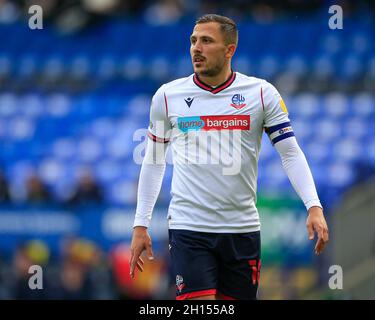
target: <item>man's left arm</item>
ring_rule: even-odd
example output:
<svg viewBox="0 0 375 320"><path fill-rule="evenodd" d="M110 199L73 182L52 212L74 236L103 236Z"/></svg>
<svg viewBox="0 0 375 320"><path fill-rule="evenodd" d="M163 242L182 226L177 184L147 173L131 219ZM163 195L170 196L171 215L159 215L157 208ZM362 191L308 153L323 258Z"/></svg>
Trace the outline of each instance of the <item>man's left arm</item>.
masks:
<svg viewBox="0 0 375 320"><path fill-rule="evenodd" d="M294 134L293 129L288 116L288 111L284 102L276 88L266 81L263 81L260 90L260 97L264 112L264 128L270 139L272 144L274 145L281 157L282 163L290 181L297 193L303 201L308 213L308 217L306 223L310 240L314 240L314 233L316 232L318 236L318 240L315 247L315 252L318 256L323 250L325 245L328 241L328 229L323 212L322 206L319 200L312 175L304 154L298 144Z"/></svg>
<svg viewBox="0 0 375 320"><path fill-rule="evenodd" d="M305 156L299 145L294 137L289 137L274 144L281 158L283 167L293 187L299 196L303 201L305 206L308 211L308 217L306 223L310 240L314 240L314 231L319 236L315 247L315 254L320 255L329 239L328 227L324 216L322 206L319 200L312 175Z"/></svg>

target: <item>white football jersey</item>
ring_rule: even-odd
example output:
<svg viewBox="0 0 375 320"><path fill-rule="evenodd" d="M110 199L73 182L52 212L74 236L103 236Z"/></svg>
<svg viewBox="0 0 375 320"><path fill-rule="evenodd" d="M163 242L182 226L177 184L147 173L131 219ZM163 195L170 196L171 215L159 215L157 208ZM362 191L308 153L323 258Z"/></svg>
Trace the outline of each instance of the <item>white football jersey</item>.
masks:
<svg viewBox="0 0 375 320"><path fill-rule="evenodd" d="M173 174L171 192L172 197L168 212L169 228L218 233L237 233L257 231L261 228L256 202L258 162L262 136L264 130L268 133L273 144L294 135L288 116L287 109L278 91L267 81L232 71L231 77L220 86L212 87L202 82L196 74L170 82L161 86L152 99L150 115L149 137L158 142L170 143L173 157Z"/></svg>

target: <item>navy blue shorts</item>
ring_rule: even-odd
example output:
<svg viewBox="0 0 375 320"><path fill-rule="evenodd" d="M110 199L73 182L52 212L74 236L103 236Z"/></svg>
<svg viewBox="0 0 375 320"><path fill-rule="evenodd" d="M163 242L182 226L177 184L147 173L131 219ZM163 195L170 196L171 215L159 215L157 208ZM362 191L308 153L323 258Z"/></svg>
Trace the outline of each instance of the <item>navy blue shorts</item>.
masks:
<svg viewBox="0 0 375 320"><path fill-rule="evenodd" d="M169 229L169 241L173 275L176 282L176 300L182 300L194 297L216 294L220 294L223 299L236 299L245 300L256 299L257 295L261 264L260 255L260 250L261 244L259 231L248 233L209 233L184 230L173 230Z"/></svg>

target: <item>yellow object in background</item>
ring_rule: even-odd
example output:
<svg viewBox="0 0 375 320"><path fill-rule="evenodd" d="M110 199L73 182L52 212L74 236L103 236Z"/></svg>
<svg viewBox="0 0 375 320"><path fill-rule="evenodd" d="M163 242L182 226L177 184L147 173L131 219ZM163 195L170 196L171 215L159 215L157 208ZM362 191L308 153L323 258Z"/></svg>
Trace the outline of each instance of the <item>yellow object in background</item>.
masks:
<svg viewBox="0 0 375 320"><path fill-rule="evenodd" d="M32 240L27 243L25 250L26 253L28 258L34 263L40 265L46 264L48 261L50 255L48 247L41 241L37 240Z"/></svg>

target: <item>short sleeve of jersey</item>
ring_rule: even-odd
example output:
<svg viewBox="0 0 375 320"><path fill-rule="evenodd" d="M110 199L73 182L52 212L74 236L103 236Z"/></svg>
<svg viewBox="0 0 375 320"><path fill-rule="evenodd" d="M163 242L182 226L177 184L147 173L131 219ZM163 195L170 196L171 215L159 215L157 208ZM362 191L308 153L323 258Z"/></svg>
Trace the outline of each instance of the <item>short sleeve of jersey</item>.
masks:
<svg viewBox="0 0 375 320"><path fill-rule="evenodd" d="M161 86L156 92L153 97L151 102L150 115L150 120L148 130L148 135L153 141L167 143L169 142L171 130L171 125L170 121L168 117L168 104L166 95L164 91L164 86Z"/></svg>
<svg viewBox="0 0 375 320"><path fill-rule="evenodd" d="M288 116L288 111L286 106L281 96L275 87L271 84L266 81L263 81L261 89L261 95L264 111L264 125L265 131L268 135L273 145L274 144L280 141L289 137L294 136L293 130Z"/></svg>

